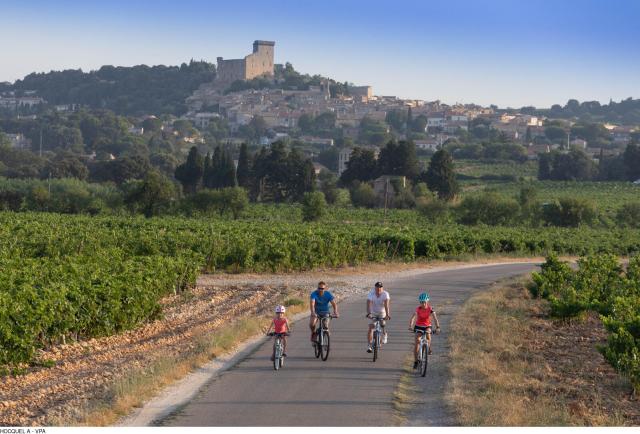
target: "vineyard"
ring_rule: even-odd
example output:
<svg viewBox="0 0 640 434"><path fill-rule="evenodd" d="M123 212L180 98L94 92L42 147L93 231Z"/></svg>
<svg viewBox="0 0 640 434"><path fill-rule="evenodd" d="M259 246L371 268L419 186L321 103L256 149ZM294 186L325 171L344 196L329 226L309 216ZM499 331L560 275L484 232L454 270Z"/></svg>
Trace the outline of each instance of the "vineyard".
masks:
<svg viewBox="0 0 640 434"><path fill-rule="evenodd" d="M607 345L600 349L606 360L619 372L630 380L635 392L640 391L640 256L632 257L626 269L621 267L615 255L606 254L585 257L578 261L578 270L574 270L566 263L560 261L554 256L549 257L542 267L542 272L533 274L533 284L530 288L533 294L549 300L552 315L561 318L573 318L582 316L589 311L598 312L609 334Z"/></svg>
<svg viewBox="0 0 640 434"><path fill-rule="evenodd" d="M607 252L624 255L640 252L640 233L621 229L607 230L588 228L469 227L457 225L427 225L405 211L392 214L386 224L367 224L368 212L352 214L353 219L310 224L305 224L275 219L266 224L267 215L278 216L268 209L252 220L236 221L175 218L95 217L37 213L0 213L0 364L14 364L36 360L37 349L69 339L80 339L117 333L161 316L159 299L193 284L199 272L241 271L270 272L301 270L372 262L444 259L457 256L490 254L539 255L551 252L575 255ZM283 208L282 213L290 212L292 208Z"/></svg>

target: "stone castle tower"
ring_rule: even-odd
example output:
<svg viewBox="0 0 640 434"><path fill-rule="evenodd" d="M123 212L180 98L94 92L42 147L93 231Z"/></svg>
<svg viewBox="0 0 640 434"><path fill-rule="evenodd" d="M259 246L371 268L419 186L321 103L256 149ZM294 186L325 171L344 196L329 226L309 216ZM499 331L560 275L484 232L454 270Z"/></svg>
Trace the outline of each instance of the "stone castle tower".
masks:
<svg viewBox="0 0 640 434"><path fill-rule="evenodd" d="M221 57L217 57L217 77L216 81L220 83L229 84L237 80L249 80L260 76L269 77L273 77L274 73L274 48L275 42L271 41L255 40L253 46L253 52L242 59L235 59L225 60Z"/></svg>

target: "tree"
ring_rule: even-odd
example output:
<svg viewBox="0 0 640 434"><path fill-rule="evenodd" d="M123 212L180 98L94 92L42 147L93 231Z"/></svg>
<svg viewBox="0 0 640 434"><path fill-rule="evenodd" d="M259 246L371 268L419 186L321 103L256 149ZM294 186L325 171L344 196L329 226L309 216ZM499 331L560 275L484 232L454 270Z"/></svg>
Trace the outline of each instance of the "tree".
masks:
<svg viewBox="0 0 640 434"><path fill-rule="evenodd" d="M353 149L353 150L347 163L347 169L342 174L340 180L343 185L347 185L356 180L361 181L368 181L376 178L378 175L377 171L378 167L374 152L370 150L357 147Z"/></svg>
<svg viewBox="0 0 640 434"><path fill-rule="evenodd" d="M145 132L149 132L152 133L161 131L162 125L162 121L154 116L153 117L149 117L144 120L142 124L142 126Z"/></svg>
<svg viewBox="0 0 640 434"><path fill-rule="evenodd" d="M449 153L445 150L439 150L431 158L428 169L423 176L430 190L437 192L438 196L441 200L452 201L459 191L459 186L455 177L453 161Z"/></svg>
<svg viewBox="0 0 640 434"><path fill-rule="evenodd" d="M391 110L387 112L385 119L386 123L392 127L395 131L399 132L403 132L407 123L407 112L403 110Z"/></svg>
<svg viewBox="0 0 640 434"><path fill-rule="evenodd" d="M306 192L303 198L302 205L303 221L307 222L314 221L321 219L325 213L327 204L324 194L321 192Z"/></svg>
<svg viewBox="0 0 640 434"><path fill-rule="evenodd" d="M350 190L351 200L354 206L359 207L363 207L372 208L376 206L378 199L373 189L369 184L365 183L358 183Z"/></svg>
<svg viewBox="0 0 640 434"><path fill-rule="evenodd" d="M322 164L332 171L337 173L338 169L339 151L335 146L333 146L321 152L320 152L317 158L318 162Z"/></svg>
<svg viewBox="0 0 640 434"><path fill-rule="evenodd" d="M381 149L378 160L379 169L381 174L388 175L394 175L405 176L410 179L416 179L419 174L418 162L416 154L415 144L411 141L401 141L397 143L394 141L389 141L385 147Z"/></svg>
<svg viewBox="0 0 640 434"><path fill-rule="evenodd" d="M89 171L86 165L76 156L73 153L65 152L60 154L46 165L43 174L44 177L59 178L76 178L82 180L87 179Z"/></svg>
<svg viewBox="0 0 640 434"><path fill-rule="evenodd" d="M193 146L190 150L186 162L176 168L175 176L177 180L181 182L186 193L195 193L202 179L204 171L204 162L203 158L199 153L197 147Z"/></svg>
<svg viewBox="0 0 640 434"><path fill-rule="evenodd" d="M237 181L239 186L244 188L248 188L250 183L250 176L251 166L246 143L242 143L240 147L239 157L237 171Z"/></svg>
<svg viewBox="0 0 640 434"><path fill-rule="evenodd" d="M640 145L636 144L629 144L625 150L624 155L624 164L626 168L627 180L634 181L640 178Z"/></svg>
<svg viewBox="0 0 640 434"><path fill-rule="evenodd" d="M151 217L159 214L164 210L169 207L176 194L174 186L169 180L156 170L149 170L142 181L133 181L133 185L129 189L125 196L125 203L133 210L139 210L147 217Z"/></svg>

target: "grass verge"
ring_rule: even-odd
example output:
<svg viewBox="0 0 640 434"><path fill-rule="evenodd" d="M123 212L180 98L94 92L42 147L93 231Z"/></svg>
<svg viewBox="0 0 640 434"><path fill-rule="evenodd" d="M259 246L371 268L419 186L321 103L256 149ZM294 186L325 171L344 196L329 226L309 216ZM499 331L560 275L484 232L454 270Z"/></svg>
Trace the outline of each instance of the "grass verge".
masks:
<svg viewBox="0 0 640 434"><path fill-rule="evenodd" d="M576 342L575 331L546 318L547 306L545 301L531 299L525 287L525 278L503 282L474 296L465 303L452 322L451 331L452 378L447 398L456 410L459 422L464 426L617 426L625 423L619 411L598 404L600 400L599 389L593 386L600 380L588 378L577 370L583 363L604 365L596 349ZM580 331L584 334L593 333L593 324L588 324ZM554 348L563 345L561 353ZM576 411L581 407L588 411Z"/></svg>
<svg viewBox="0 0 640 434"><path fill-rule="evenodd" d="M393 425L398 426L406 425L407 420L407 416L412 409L417 405L421 403L420 396L420 390L415 384L415 373L412 368L413 360L413 355L409 355L405 360L403 364L403 372L394 392L393 406L394 410L393 415Z"/></svg>

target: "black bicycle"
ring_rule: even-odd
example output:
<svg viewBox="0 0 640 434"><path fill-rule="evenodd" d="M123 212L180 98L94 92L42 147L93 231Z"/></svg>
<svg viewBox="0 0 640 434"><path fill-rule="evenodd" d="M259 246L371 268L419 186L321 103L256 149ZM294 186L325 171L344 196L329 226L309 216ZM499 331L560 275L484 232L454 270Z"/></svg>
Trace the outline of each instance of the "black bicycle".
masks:
<svg viewBox="0 0 640 434"><path fill-rule="evenodd" d="M270 336L275 336L273 358L273 365L276 372L280 368L284 366L284 348L282 340L282 336L289 336L289 333L278 333L272 332L267 335Z"/></svg>
<svg viewBox="0 0 640 434"><path fill-rule="evenodd" d="M331 318L337 318L337 316L328 314L317 314L318 319L316 327L314 345L315 358L321 358L321 360L326 361L328 357L330 349L329 323Z"/></svg>

